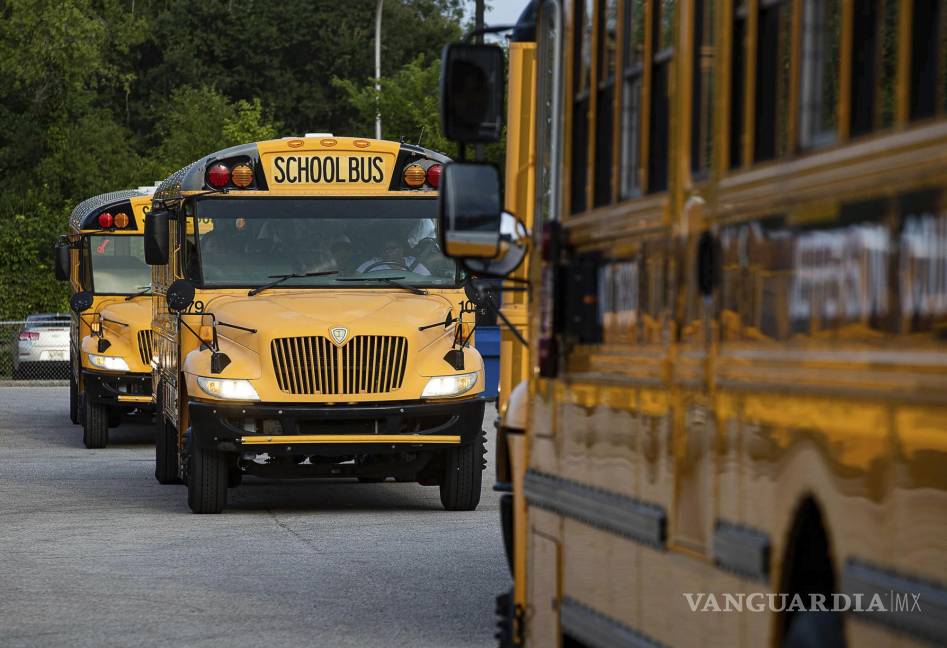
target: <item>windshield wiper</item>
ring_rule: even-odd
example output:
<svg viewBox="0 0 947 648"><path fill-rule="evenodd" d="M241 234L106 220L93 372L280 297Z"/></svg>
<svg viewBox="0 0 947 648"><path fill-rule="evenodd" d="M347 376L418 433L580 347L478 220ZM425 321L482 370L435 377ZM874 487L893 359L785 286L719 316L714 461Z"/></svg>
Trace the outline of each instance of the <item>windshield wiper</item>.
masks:
<svg viewBox="0 0 947 648"><path fill-rule="evenodd" d="M150 285L146 287L138 287L143 289L139 292L126 296L125 301L129 301L137 297L143 296L151 292L151 287Z"/></svg>
<svg viewBox="0 0 947 648"><path fill-rule="evenodd" d="M335 279L338 281L351 282L364 282L375 281L383 283L406 290L418 295L427 295L429 291L410 285L401 283L397 280L404 279L404 277L387 277L383 278L377 277L344 277Z"/></svg>
<svg viewBox="0 0 947 648"><path fill-rule="evenodd" d="M338 274L338 271L324 271L322 272L295 273L280 275L271 275L267 277L275 280L273 281L252 289L246 295L253 296L267 289L275 286L289 279L296 278L300 278L324 276Z"/></svg>

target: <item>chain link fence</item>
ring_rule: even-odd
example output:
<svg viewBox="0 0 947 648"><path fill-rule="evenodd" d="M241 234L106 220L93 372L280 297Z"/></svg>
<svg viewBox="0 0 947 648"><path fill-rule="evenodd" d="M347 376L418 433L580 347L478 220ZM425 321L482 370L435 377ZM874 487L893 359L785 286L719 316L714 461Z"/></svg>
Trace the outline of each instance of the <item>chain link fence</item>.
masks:
<svg viewBox="0 0 947 648"><path fill-rule="evenodd" d="M70 369L70 316L66 314L31 314L26 320L0 321L0 383L20 382L24 384L67 383Z"/></svg>

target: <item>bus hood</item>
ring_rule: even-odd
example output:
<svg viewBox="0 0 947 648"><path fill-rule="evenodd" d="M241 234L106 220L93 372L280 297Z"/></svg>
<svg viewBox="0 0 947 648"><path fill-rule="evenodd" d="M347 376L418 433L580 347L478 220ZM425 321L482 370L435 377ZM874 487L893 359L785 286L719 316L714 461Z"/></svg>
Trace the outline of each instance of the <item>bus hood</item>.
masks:
<svg viewBox="0 0 947 648"><path fill-rule="evenodd" d="M105 337L111 344L106 354L122 356L126 361L131 372L151 372L151 367L143 358L150 358L151 348L152 297L142 296L128 301L123 297L108 298L96 306L96 310L101 319Z"/></svg>
<svg viewBox="0 0 947 648"><path fill-rule="evenodd" d="M256 350L265 351L271 339L302 336L324 336L343 344L356 335L398 335L406 337L418 351L446 334L443 325L419 332L418 327L443 321L453 306L455 316L459 306L441 295L417 295L404 291L362 289L342 291L338 290L278 292L264 293L251 297L219 297L207 303L206 312L214 314L218 322L256 329L261 346ZM252 348L256 345L247 338L248 334L222 325L217 333Z"/></svg>

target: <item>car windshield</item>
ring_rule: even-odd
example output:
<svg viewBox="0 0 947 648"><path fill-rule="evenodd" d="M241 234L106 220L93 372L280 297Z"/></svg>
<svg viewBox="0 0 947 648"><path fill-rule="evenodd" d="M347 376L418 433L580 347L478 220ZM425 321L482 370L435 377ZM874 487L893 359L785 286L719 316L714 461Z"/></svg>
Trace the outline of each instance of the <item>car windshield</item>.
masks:
<svg viewBox="0 0 947 648"><path fill-rule="evenodd" d="M92 275L92 290L99 294L131 294L139 292L151 283L151 271L144 259L143 237L139 235L93 235L88 237L88 257L91 261Z"/></svg>
<svg viewBox="0 0 947 648"><path fill-rule="evenodd" d="M321 276L292 277L280 282L280 286L334 287L391 286L392 279L403 285L422 287L458 286L463 279L456 263L442 254L436 239L436 201L429 199L384 198L341 199L231 198L208 198L196 203L186 223L186 251L188 276L208 287L258 287L286 275L325 274Z"/></svg>

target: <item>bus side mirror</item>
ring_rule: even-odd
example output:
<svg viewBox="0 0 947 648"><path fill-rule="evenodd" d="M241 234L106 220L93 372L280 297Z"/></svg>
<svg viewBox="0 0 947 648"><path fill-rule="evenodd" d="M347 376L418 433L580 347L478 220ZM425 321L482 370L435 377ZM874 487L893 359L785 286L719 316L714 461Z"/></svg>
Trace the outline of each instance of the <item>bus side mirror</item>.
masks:
<svg viewBox="0 0 947 648"><path fill-rule="evenodd" d="M88 291L80 291L72 295L69 300L70 306L75 313L80 314L88 309L92 306L94 298L92 293Z"/></svg>
<svg viewBox="0 0 947 648"><path fill-rule="evenodd" d="M145 260L148 265L164 265L168 263L169 255L170 212L162 209L150 212L145 219L144 238L144 244Z"/></svg>
<svg viewBox="0 0 947 648"><path fill-rule="evenodd" d="M439 232L441 248L447 256L462 259L491 259L498 256L499 250L502 204L499 172L495 166L487 164L453 162L444 166L440 184L439 207Z"/></svg>
<svg viewBox="0 0 947 648"><path fill-rule="evenodd" d="M169 310L176 313L184 312L190 307L194 300L195 294L195 286L186 279L178 279L171 283L166 292L166 298Z"/></svg>
<svg viewBox="0 0 947 648"><path fill-rule="evenodd" d="M445 46L442 56L441 79L441 118L443 132L448 139L462 143L492 143L500 140L503 114L504 71L505 63L502 49L495 45L462 44L456 43Z"/></svg>
<svg viewBox="0 0 947 648"><path fill-rule="evenodd" d="M66 281L70 279L70 248L68 243L56 243L54 250L54 267L57 280L62 281Z"/></svg>

